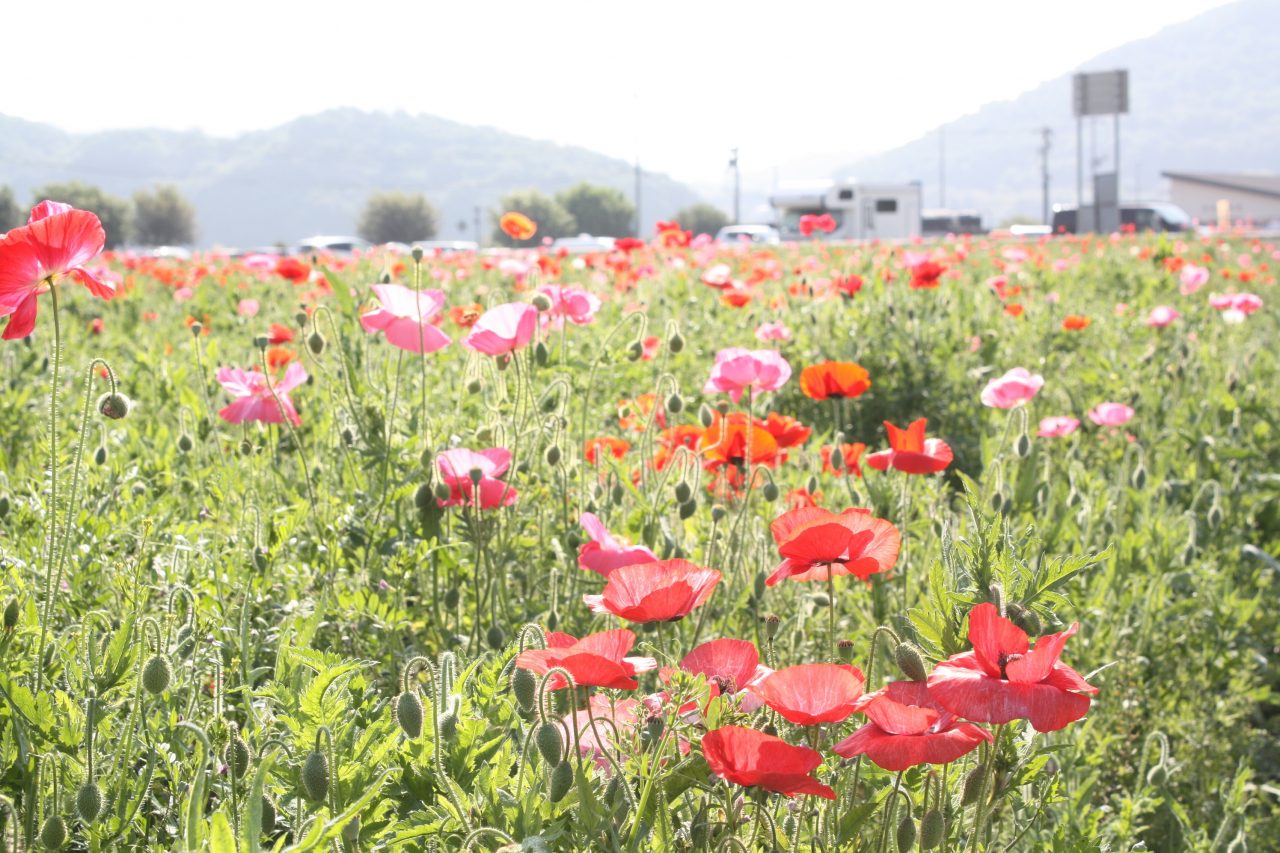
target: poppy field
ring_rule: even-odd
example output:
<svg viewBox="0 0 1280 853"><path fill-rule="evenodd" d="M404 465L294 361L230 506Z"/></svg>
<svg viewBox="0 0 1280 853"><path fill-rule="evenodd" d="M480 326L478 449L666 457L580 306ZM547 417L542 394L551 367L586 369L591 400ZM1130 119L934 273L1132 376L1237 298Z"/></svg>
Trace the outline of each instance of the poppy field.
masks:
<svg viewBox="0 0 1280 853"><path fill-rule="evenodd" d="M301 257L200 255L185 261L106 252L95 214L47 201L1 241L0 570L0 811L5 849L539 851L1275 850L1280 833L1280 712L1273 694L1280 627L1280 387L1273 243L1241 236L959 237L928 243L721 245L664 222L655 237L587 256L532 250ZM512 212L501 226L530 237L538 224Z"/></svg>

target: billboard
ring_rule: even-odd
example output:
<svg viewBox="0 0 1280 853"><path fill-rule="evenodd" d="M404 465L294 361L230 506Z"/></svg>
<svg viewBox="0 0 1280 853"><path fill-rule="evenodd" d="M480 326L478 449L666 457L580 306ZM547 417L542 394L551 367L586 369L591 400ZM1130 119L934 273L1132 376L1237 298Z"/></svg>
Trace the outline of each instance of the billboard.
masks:
<svg viewBox="0 0 1280 853"><path fill-rule="evenodd" d="M1073 76L1073 110L1076 117L1099 115L1127 114L1129 105L1128 84L1128 71L1124 69L1104 72L1080 73Z"/></svg>

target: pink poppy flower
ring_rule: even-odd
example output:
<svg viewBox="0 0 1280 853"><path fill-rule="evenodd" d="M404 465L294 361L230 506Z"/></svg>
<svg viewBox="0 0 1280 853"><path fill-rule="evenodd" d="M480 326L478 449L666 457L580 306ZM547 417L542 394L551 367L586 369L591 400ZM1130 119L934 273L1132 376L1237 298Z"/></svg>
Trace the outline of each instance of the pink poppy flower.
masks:
<svg viewBox="0 0 1280 853"><path fill-rule="evenodd" d="M518 495L517 491L499 478L508 470L512 459L511 451L504 448L497 448L475 451L463 448L445 450L437 456L437 464L442 480L450 489L450 498L438 501L439 506L477 506L486 509L514 505Z"/></svg>
<svg viewBox="0 0 1280 853"><path fill-rule="evenodd" d="M1263 307L1263 300L1253 293L1233 293L1231 294L1212 294L1209 299L1211 307L1221 311L1236 311L1246 316L1255 312Z"/></svg>
<svg viewBox="0 0 1280 853"><path fill-rule="evenodd" d="M1180 275L1180 291L1182 295L1190 295L1196 292L1209 281L1210 274L1207 268L1190 264L1183 266Z"/></svg>
<svg viewBox="0 0 1280 853"><path fill-rule="evenodd" d="M711 374L704 388L704 393L728 392L735 403L739 401L743 393L748 387L755 386L757 391L775 391L787 382L791 374L791 367L781 354L773 350L759 350L751 351L738 347L719 350Z"/></svg>
<svg viewBox="0 0 1280 853"><path fill-rule="evenodd" d="M116 292L114 284L101 280L82 266L102 252L105 242L105 232L98 217L89 211L78 210L66 204L45 200L32 209L27 225L10 230L0 241L0 317L11 317L2 338L15 339L26 337L34 330L38 295L55 286L62 278L70 276L100 298L111 299Z"/></svg>
<svg viewBox="0 0 1280 853"><path fill-rule="evenodd" d="M1077 418L1066 416L1052 416L1041 419L1036 435L1043 438L1058 437L1064 437L1073 433L1078 429L1080 422Z"/></svg>
<svg viewBox="0 0 1280 853"><path fill-rule="evenodd" d="M1133 418L1135 411L1130 407L1121 403L1111 402L1102 402L1088 412L1089 419L1098 426L1115 427L1123 425Z"/></svg>
<svg viewBox="0 0 1280 853"><path fill-rule="evenodd" d="M544 324L554 329L560 329L566 320L576 325L584 325L593 322L596 314L602 305L598 297L580 288L551 285L545 285L537 289L551 300L551 308L543 314Z"/></svg>
<svg viewBox="0 0 1280 853"><path fill-rule="evenodd" d="M702 283L710 287L717 289L726 289L732 286L732 269L726 264L721 263L708 268L703 274L701 278Z"/></svg>
<svg viewBox="0 0 1280 853"><path fill-rule="evenodd" d="M522 302L500 304L483 313L472 328L470 334L461 342L467 347L477 352L496 356L512 352L525 346L533 339L538 323L538 311L533 305Z"/></svg>
<svg viewBox="0 0 1280 853"><path fill-rule="evenodd" d="M416 353L433 353L448 345L452 340L433 324L443 312L445 296L441 290L415 291L401 285L379 284L372 287L380 304L378 308L362 314L360 320L362 326L367 332L383 331L389 344L403 350Z"/></svg>
<svg viewBox="0 0 1280 853"><path fill-rule="evenodd" d="M286 416L294 426L300 426L301 420L287 393L306 382L308 375L301 363L295 362L287 367L282 378L273 386L265 375L258 372L229 367L220 368L216 375L217 381L237 399L219 411L219 416L229 423L259 422L266 423L282 423Z"/></svg>
<svg viewBox="0 0 1280 853"><path fill-rule="evenodd" d="M788 721L800 725L812 725L842 721L857 710L856 702L863 693L864 675L857 667L824 663L796 665L777 670L750 688L767 705Z"/></svg>
<svg viewBox="0 0 1280 853"><path fill-rule="evenodd" d="M1145 322L1148 327L1157 328L1165 328L1171 324L1180 317L1179 311L1170 306L1161 305L1153 308L1149 314Z"/></svg>
<svg viewBox="0 0 1280 853"><path fill-rule="evenodd" d="M763 343L774 341L788 341L792 339L792 334L788 327L781 323L767 322L757 327L755 334L756 338Z"/></svg>
<svg viewBox="0 0 1280 853"><path fill-rule="evenodd" d="M184 286L175 290L172 295L173 300L178 303L184 303L190 301L195 295L195 291L192 287Z"/></svg>
<svg viewBox="0 0 1280 853"><path fill-rule="evenodd" d="M631 546L613 536L597 516L589 512L583 512L580 517L580 523L592 540L579 546L578 563L581 569L593 571L607 578L616 569L631 565L656 562L658 558L649 548L642 546Z"/></svg>
<svg viewBox="0 0 1280 853"><path fill-rule="evenodd" d="M250 318L255 316L259 313L260 306L258 300L247 298L239 301L237 305L237 314L243 317Z"/></svg>
<svg viewBox="0 0 1280 853"><path fill-rule="evenodd" d="M605 754L605 748L617 754L621 745L614 741L615 735L624 738L629 734L634 734L644 708L639 699L629 698L618 700L595 692L589 697L586 708L562 718L566 730L572 732L576 729L577 736L569 738L566 746L576 742L581 755L589 759L607 776L612 772L612 766ZM604 740L604 744L598 742L597 735Z"/></svg>
<svg viewBox="0 0 1280 853"><path fill-rule="evenodd" d="M546 649L529 649L521 653L516 660L516 666L539 675L547 675L552 668L560 667L568 671L576 685L601 687L612 689L636 689L638 685L635 675L656 669L658 663L652 658L627 655L637 639L631 630L619 629L589 635L579 639L561 632L548 632ZM566 679L557 672L548 682L548 689L557 690L569 687Z"/></svg>
<svg viewBox="0 0 1280 853"><path fill-rule="evenodd" d="M1044 377L1038 374L1031 374L1027 369L1019 367L1010 370L1002 376L991 380L981 392L981 401L985 406L1003 409L1010 409L1030 401L1044 385Z"/></svg>

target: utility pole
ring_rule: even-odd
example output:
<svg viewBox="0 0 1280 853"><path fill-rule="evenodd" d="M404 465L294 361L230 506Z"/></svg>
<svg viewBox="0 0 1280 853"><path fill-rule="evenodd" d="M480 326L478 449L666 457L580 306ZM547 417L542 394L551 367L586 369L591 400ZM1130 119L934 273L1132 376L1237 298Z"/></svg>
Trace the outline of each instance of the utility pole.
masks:
<svg viewBox="0 0 1280 853"><path fill-rule="evenodd" d="M1042 143L1039 151L1041 158L1042 184L1042 221L1045 225L1050 223L1050 186L1049 155L1052 137L1051 127L1045 126L1041 128Z"/></svg>
<svg viewBox="0 0 1280 853"><path fill-rule="evenodd" d="M733 169L734 173L733 219L734 224L741 223L740 208L740 173L738 153L739 149L735 147L731 151L731 157L729 163L729 167Z"/></svg>
<svg viewBox="0 0 1280 853"><path fill-rule="evenodd" d="M477 247L481 246L483 242L483 235L481 231L481 206L475 206L473 211L475 240Z"/></svg>
<svg viewBox="0 0 1280 853"><path fill-rule="evenodd" d="M638 154L635 163L635 178L634 203L636 214L636 236L641 238L643 229L642 208L642 170Z"/></svg>
<svg viewBox="0 0 1280 853"><path fill-rule="evenodd" d="M939 127L939 177L940 207L946 208L946 198L945 194L946 188L945 149L945 125Z"/></svg>

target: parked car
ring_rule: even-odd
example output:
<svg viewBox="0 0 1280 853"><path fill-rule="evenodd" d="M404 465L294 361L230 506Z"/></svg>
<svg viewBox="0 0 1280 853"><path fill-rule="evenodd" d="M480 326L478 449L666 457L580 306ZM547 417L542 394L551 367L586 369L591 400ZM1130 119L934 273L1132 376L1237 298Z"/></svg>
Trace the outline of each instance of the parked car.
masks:
<svg viewBox="0 0 1280 853"><path fill-rule="evenodd" d="M305 253L318 252L327 252L335 254L349 254L357 250L362 251L372 248L370 243L358 237L350 236L315 236L299 241L298 250Z"/></svg>
<svg viewBox="0 0 1280 853"><path fill-rule="evenodd" d="M553 241L550 248L554 251L564 250L572 254L581 254L597 252L608 252L613 250L615 245L615 239L611 237L596 237L585 233L574 237L559 238Z"/></svg>
<svg viewBox="0 0 1280 853"><path fill-rule="evenodd" d="M441 254L446 254L456 252L473 252L478 250L478 244L473 241L461 240L423 240L412 243L414 248L419 248L428 253L433 252Z"/></svg>
<svg viewBox="0 0 1280 853"><path fill-rule="evenodd" d="M747 224L736 224L722 227L717 233L715 238L717 242L733 244L744 242L756 244L777 244L781 242L781 236L777 229L769 225Z"/></svg>
<svg viewBox="0 0 1280 853"><path fill-rule="evenodd" d="M1125 202L1120 205L1120 227L1130 226L1137 231L1183 232L1192 229L1191 217L1179 207L1169 202ZM1084 205L1082 218L1074 206L1056 205L1053 212L1052 229L1054 233L1079 233L1093 229L1093 206Z"/></svg>
<svg viewBox="0 0 1280 853"><path fill-rule="evenodd" d="M980 212L973 210L927 209L922 212L921 231L923 237L936 237L951 234L963 234L976 235L986 233L982 225Z"/></svg>

